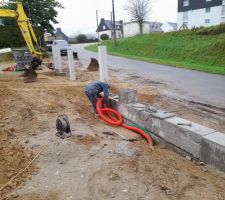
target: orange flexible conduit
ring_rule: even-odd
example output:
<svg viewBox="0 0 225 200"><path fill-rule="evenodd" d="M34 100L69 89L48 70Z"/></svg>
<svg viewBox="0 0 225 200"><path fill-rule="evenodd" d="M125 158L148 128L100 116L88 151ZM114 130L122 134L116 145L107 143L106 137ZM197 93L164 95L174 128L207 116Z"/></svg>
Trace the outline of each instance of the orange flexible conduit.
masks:
<svg viewBox="0 0 225 200"><path fill-rule="evenodd" d="M96 109L99 116L102 120L111 125L120 126L124 127L125 128L136 132L143 136L147 141L149 144L153 146L153 141L151 137L146 133L142 130L136 127L130 126L127 125L123 123L123 118L120 113L113 109L109 108L107 108L105 103L103 103L104 98L99 98L96 105Z"/></svg>

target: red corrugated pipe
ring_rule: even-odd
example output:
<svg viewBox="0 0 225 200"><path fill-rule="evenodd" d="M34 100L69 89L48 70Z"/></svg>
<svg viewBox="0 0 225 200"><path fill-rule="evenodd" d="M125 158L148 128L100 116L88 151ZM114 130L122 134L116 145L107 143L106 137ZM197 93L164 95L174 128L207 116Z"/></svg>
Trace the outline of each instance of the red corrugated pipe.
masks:
<svg viewBox="0 0 225 200"><path fill-rule="evenodd" d="M113 109L109 108L108 109L106 105L104 102L104 98L99 98L96 105L96 109L98 114L100 118L110 125L121 126L125 128L136 132L143 136L147 141L149 144L153 146L153 141L151 137L146 133L142 130L136 127L130 126L127 125L123 123L123 118L119 112Z"/></svg>

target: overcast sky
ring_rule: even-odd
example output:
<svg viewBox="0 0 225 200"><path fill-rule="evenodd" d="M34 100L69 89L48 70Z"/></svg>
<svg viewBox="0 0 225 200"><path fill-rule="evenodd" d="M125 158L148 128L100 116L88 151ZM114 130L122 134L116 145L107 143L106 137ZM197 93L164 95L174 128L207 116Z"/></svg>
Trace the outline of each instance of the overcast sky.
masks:
<svg viewBox="0 0 225 200"><path fill-rule="evenodd" d="M71 35L82 33L95 33L96 27L96 9L99 13L99 20L101 18L110 19L110 13L112 9L112 0L58 0L64 7L64 9L58 9L58 15L57 19L59 23L55 25L55 28L60 27L66 34ZM151 0L151 12L148 20L153 21L166 21L177 22L177 0ZM126 5L128 0L114 0L115 8L116 20L123 20L128 23L130 17L124 9Z"/></svg>

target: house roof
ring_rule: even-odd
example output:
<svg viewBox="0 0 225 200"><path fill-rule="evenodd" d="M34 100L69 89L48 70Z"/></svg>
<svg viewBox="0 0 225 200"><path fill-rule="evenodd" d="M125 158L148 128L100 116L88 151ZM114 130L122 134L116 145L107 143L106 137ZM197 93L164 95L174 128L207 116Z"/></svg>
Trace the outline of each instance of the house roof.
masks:
<svg viewBox="0 0 225 200"><path fill-rule="evenodd" d="M103 18L101 18L101 20L96 31L97 32L99 32L107 30L112 30L112 21L110 20L106 20ZM116 30L122 30L123 22L122 20L118 21L115 21ZM105 30L104 28L103 30L103 26L106 26ZM118 27L119 25L119 29Z"/></svg>
<svg viewBox="0 0 225 200"><path fill-rule="evenodd" d="M163 32L163 29L161 28L163 24L164 23L158 22L151 22L149 23L150 27L150 31L153 32Z"/></svg>
<svg viewBox="0 0 225 200"><path fill-rule="evenodd" d="M56 31L55 36L58 37L62 37L64 40L68 40L70 38L62 32L61 28L57 28Z"/></svg>
<svg viewBox="0 0 225 200"><path fill-rule="evenodd" d="M177 23L171 22L166 22L174 28L174 30L177 30Z"/></svg>

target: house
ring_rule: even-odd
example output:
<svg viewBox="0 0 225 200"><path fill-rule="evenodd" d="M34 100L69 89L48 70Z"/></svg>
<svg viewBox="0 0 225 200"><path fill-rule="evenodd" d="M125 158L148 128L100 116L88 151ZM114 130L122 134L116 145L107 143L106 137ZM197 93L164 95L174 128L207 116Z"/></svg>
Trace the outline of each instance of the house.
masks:
<svg viewBox="0 0 225 200"><path fill-rule="evenodd" d="M56 37L50 33L44 33L44 41L47 43L52 43L54 39L55 41L56 39Z"/></svg>
<svg viewBox="0 0 225 200"><path fill-rule="evenodd" d="M177 30L177 25L176 23L168 22L159 22L155 21L155 22L144 21L143 26L143 34L153 33L158 32L168 32ZM133 21L129 22L123 23L123 27L124 35L125 38L134 36L140 34L140 29L139 25L137 21Z"/></svg>
<svg viewBox="0 0 225 200"><path fill-rule="evenodd" d="M106 34L110 37L108 38L113 38L113 22L110 20L106 20L103 18L101 18L101 20L96 31L101 36L102 34ZM123 36L123 21L121 20L119 21L115 21L115 26L116 38L122 38Z"/></svg>
<svg viewBox="0 0 225 200"><path fill-rule="evenodd" d="M64 40L68 41L69 39L69 37L64 34L61 29L62 28L57 28L55 32L54 30L54 34L49 33L45 33L44 36L44 41L47 43L52 43L54 39L55 40Z"/></svg>
<svg viewBox="0 0 225 200"><path fill-rule="evenodd" d="M217 25L221 23L225 23L225 0L178 0L178 29L183 28L181 27L191 28L203 26L206 26Z"/></svg>
<svg viewBox="0 0 225 200"><path fill-rule="evenodd" d="M177 29L177 23L172 22L168 22L166 21L162 23L161 28L163 31L164 32L170 32L178 30Z"/></svg>
<svg viewBox="0 0 225 200"><path fill-rule="evenodd" d="M55 34L56 40L64 40L68 41L69 39L69 37L64 34L61 29L62 28L57 28Z"/></svg>

